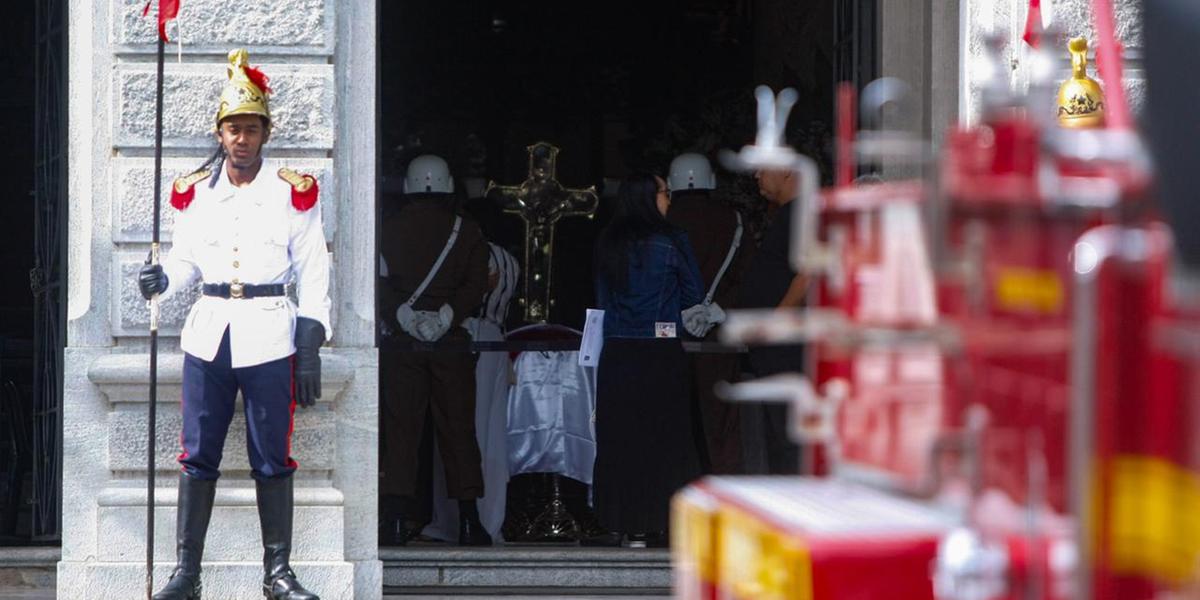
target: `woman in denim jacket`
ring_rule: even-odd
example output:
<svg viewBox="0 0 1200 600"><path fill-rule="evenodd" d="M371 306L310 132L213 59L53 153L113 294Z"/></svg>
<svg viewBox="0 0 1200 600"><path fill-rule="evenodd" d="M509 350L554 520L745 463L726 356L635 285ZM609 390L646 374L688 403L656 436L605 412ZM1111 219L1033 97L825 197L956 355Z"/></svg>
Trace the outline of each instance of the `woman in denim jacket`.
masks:
<svg viewBox="0 0 1200 600"><path fill-rule="evenodd" d="M671 494L700 474L686 359L679 337L684 334L681 311L703 301L702 277L685 233L664 219L671 200L664 180L651 174L639 174L625 179L619 188L615 218L601 235L597 249L597 290L599 307L604 310L604 344L598 367L596 422L597 455L594 472L594 501L600 521L611 530L625 535L630 546L665 546Z"/></svg>

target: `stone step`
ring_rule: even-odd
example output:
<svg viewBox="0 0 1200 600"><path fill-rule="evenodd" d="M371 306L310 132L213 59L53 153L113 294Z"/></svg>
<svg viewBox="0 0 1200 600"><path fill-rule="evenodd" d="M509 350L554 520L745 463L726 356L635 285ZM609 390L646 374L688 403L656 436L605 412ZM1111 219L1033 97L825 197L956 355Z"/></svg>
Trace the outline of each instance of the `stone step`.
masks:
<svg viewBox="0 0 1200 600"><path fill-rule="evenodd" d="M0 547L0 598L8 599L45 598L53 598L56 578L56 565L61 554L59 547Z"/></svg>
<svg viewBox="0 0 1200 600"><path fill-rule="evenodd" d="M56 594L53 589L43 590L28 590L21 588L11 588L4 586L0 586L0 598L7 600L56 600Z"/></svg>
<svg viewBox="0 0 1200 600"><path fill-rule="evenodd" d="M539 598L568 596L581 599L601 596L606 600L631 600L635 598L660 598L669 594L671 582L669 555L666 550L592 549L573 547L538 548L509 546L483 549L463 549L447 547L382 548L379 555L384 564L384 586L387 598L427 598L451 595L464 599L500 595L510 598ZM58 547L42 548L0 548L0 598L40 599L54 597L57 564L61 553ZM155 579L162 582L168 573L164 564ZM140 571L137 565L125 565L135 577ZM252 581L252 565L244 575ZM206 563L206 571L219 565ZM318 575L306 568L305 575Z"/></svg>
<svg viewBox="0 0 1200 600"><path fill-rule="evenodd" d="M670 595L666 592L629 594L624 591L598 591L594 593L565 594L561 591L515 590L508 588L479 590L475 592L461 594L457 592L424 593L420 592L384 595L384 600L434 600L451 598L455 600L479 600L501 598L505 600L545 600L552 598L568 597L572 600L661 600ZM28 600L43 600L43 597L31 596ZM45 596L48 600L54 596Z"/></svg>
<svg viewBox="0 0 1200 600"><path fill-rule="evenodd" d="M660 596L668 594L671 586L671 569L668 551L659 549L597 549L573 547L546 548L501 546L492 548L473 549L438 547L380 548L380 558L384 565L384 589L389 594L483 594L506 590L523 594L565 596L593 595Z"/></svg>
<svg viewBox="0 0 1200 600"><path fill-rule="evenodd" d="M56 598L60 547L24 548L0 547L0 600L41 600ZM144 568L142 564L95 561L79 565L66 563L68 576L85 578L85 589L104 589L103 600L144 600ZM204 565L205 579L205 598L224 599L256 598L261 596L260 584L262 573L261 564L206 561ZM351 563L291 561L307 586L322 592L322 597L331 600L353 600L354 567ZM156 587L168 581L173 564L155 564Z"/></svg>
<svg viewBox="0 0 1200 600"><path fill-rule="evenodd" d="M60 583L68 589L103 590L103 600L145 600L145 573L143 564L104 562L77 563L60 563ZM235 600L261 598L261 593L262 564L239 562L234 563L205 561L203 568L204 599ZM324 600L354 600L354 564L346 563L292 561L291 565L300 576L303 583L312 590L318 591ZM154 579L156 588L168 581L173 565L167 564L155 564ZM66 580L73 577L81 580L72 582Z"/></svg>

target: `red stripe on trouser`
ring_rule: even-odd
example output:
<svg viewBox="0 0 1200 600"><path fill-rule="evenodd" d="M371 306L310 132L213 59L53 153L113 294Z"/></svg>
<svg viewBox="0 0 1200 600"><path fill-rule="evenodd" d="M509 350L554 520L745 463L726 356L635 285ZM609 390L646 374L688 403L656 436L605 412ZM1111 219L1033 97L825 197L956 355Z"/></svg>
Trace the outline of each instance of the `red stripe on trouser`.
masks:
<svg viewBox="0 0 1200 600"><path fill-rule="evenodd" d="M294 416L296 405L295 356L293 355L290 361L290 392L291 400L289 410L289 427L287 437L287 445L286 458L288 467L294 469L298 469L298 463L291 457L291 443L294 430Z"/></svg>
<svg viewBox="0 0 1200 600"><path fill-rule="evenodd" d="M186 469L182 464L189 456L185 441L183 427L186 426L186 420L181 419L181 428L179 436L179 441L181 452L178 456L177 459L181 466L181 470L186 471ZM180 412L181 416L186 414L185 410L186 394L181 393L180 408Z"/></svg>

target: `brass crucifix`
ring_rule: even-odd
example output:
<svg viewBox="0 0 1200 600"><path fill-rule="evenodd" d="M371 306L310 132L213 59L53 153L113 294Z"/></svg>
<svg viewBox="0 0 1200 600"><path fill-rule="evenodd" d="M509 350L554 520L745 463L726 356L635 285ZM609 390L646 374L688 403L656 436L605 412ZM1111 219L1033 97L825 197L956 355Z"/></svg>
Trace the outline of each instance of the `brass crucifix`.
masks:
<svg viewBox="0 0 1200 600"><path fill-rule="evenodd" d="M583 189L566 189L556 178L556 160L560 149L546 142L539 142L528 147L529 167L527 179L517 186L502 186L490 181L485 194L502 200L504 212L519 216L525 223L524 268L524 294L520 301L525 310L525 320L530 323L547 323L552 304L551 285L554 231L557 222L563 217L592 216L597 208L599 199L594 186Z"/></svg>

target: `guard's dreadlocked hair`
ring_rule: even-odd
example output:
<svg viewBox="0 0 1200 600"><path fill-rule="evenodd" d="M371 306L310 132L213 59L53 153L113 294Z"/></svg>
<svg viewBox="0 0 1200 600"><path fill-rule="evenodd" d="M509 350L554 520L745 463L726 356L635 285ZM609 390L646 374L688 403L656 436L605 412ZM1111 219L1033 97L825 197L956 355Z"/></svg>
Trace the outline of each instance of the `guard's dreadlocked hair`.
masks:
<svg viewBox="0 0 1200 600"><path fill-rule="evenodd" d="M223 167L224 160L226 156L225 150L223 145L218 142L218 147L214 154L196 169L192 173L197 173L207 169L215 164L214 172L209 182L210 189L215 187Z"/></svg>

